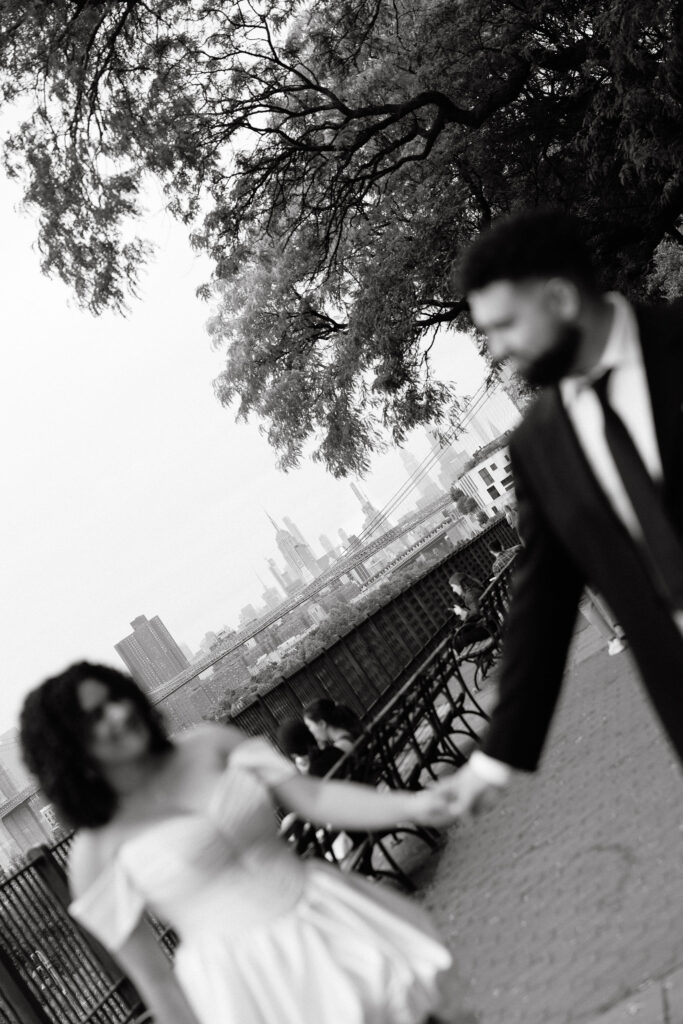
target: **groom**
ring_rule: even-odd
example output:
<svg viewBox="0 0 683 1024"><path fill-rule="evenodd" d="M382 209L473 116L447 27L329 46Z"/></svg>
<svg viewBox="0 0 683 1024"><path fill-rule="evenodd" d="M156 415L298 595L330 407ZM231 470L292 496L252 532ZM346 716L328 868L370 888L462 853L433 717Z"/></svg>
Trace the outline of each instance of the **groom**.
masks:
<svg viewBox="0 0 683 1024"><path fill-rule="evenodd" d="M500 221L478 238L466 254L460 273L475 325L486 334L493 362L509 361L528 382L544 389L509 442L519 506L519 531L524 544L517 561L515 587L508 618L497 705L483 746L452 779L459 812L475 811L490 790L507 782L511 769L535 770L557 701L581 593L588 582L603 594L625 633L652 703L679 755L683 753L683 303L649 309L632 307L621 294L601 292L577 222L557 211L531 211Z"/></svg>

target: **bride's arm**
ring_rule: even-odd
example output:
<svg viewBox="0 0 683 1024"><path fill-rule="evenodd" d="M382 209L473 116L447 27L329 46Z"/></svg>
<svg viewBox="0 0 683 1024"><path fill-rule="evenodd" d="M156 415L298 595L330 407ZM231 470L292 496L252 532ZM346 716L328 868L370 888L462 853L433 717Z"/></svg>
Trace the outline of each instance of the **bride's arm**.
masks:
<svg viewBox="0 0 683 1024"><path fill-rule="evenodd" d="M200 1024L177 981L170 963L155 938L148 923L142 919L122 947L113 954L124 972L133 982L154 1019L162 1024Z"/></svg>
<svg viewBox="0 0 683 1024"><path fill-rule="evenodd" d="M327 781L300 774L263 739L250 739L232 727L212 725L204 734L207 738L212 735L223 754L229 757L233 754L241 766L253 769L269 787L277 803L314 824L329 825L339 829L370 830L384 829L408 821L427 826L439 827L455 821L454 798L446 782L438 783L429 789L415 792L401 790L380 791L370 786L334 780Z"/></svg>
<svg viewBox="0 0 683 1024"><path fill-rule="evenodd" d="M404 791L379 791L370 786L333 780L327 781L301 775L289 778L271 787L277 801L303 818L316 824L328 824L338 829L369 830L388 828L406 821L433 827L449 824L455 820L452 805L452 798L446 783L438 783L432 788L416 792Z"/></svg>

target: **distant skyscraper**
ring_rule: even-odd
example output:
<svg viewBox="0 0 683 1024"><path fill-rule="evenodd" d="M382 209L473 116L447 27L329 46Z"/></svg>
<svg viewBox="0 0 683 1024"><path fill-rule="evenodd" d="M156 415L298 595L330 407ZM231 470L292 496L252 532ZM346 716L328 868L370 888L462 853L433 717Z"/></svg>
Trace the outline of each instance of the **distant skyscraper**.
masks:
<svg viewBox="0 0 683 1024"><path fill-rule="evenodd" d="M252 603L246 605L240 610L239 623L240 628L244 628L251 622L255 620L259 617L258 612Z"/></svg>
<svg viewBox="0 0 683 1024"><path fill-rule="evenodd" d="M504 390L499 388L489 392L477 412L473 415L465 429L458 439L470 456L505 432L516 427L521 418L519 409Z"/></svg>
<svg viewBox="0 0 683 1024"><path fill-rule="evenodd" d="M363 531L371 535L378 532L384 532L391 525L388 520L371 502L365 493L355 484L351 483L351 488L354 494L361 506L364 516Z"/></svg>
<svg viewBox="0 0 683 1024"><path fill-rule="evenodd" d="M278 568L273 558L269 558L267 561L270 570L277 582L286 595L287 592L287 582L283 573Z"/></svg>
<svg viewBox="0 0 683 1024"><path fill-rule="evenodd" d="M261 599L265 607L266 611L275 611L282 603L282 597L278 590L274 587L265 587L262 594Z"/></svg>
<svg viewBox="0 0 683 1024"><path fill-rule="evenodd" d="M188 666L188 660L159 617L155 615L150 621L143 614L130 622L134 632L113 646L135 680L148 692L176 676Z"/></svg>
<svg viewBox="0 0 683 1024"><path fill-rule="evenodd" d="M453 442L441 441L437 433L428 432L427 436L431 445L435 448L439 445L438 458L438 480L442 490L447 491L451 485L461 474L469 458L466 450L456 448Z"/></svg>
<svg viewBox="0 0 683 1024"><path fill-rule="evenodd" d="M321 546L326 553L333 556L336 554L336 550L329 537L325 534L321 534L318 539Z"/></svg>
<svg viewBox="0 0 683 1024"><path fill-rule="evenodd" d="M303 544L307 546L307 542L300 530L292 520L288 516L284 516L283 521L288 530L295 538L299 544Z"/></svg>
<svg viewBox="0 0 683 1024"><path fill-rule="evenodd" d="M208 655L211 651L212 647L216 644L218 639L217 634L213 631L207 631L204 636L199 646L200 653L203 655Z"/></svg>
<svg viewBox="0 0 683 1024"><path fill-rule="evenodd" d="M310 582L314 578L320 575L321 569L311 549L306 543L301 541L288 530L282 528L268 515L269 519L276 531L276 543L285 561L296 577L306 582Z"/></svg>
<svg viewBox="0 0 683 1024"><path fill-rule="evenodd" d="M425 470L425 466L420 464L415 456L410 452L404 449L399 452L401 460L410 477L410 484L417 492L421 500L416 504L423 504L434 500L442 495L442 491Z"/></svg>
<svg viewBox="0 0 683 1024"><path fill-rule="evenodd" d="M437 459L438 471L436 475L440 486L442 490L447 490L460 475L469 459L467 452L456 445L456 441L447 440L435 430L425 430L425 437L431 446L432 452Z"/></svg>
<svg viewBox="0 0 683 1024"><path fill-rule="evenodd" d="M295 575L288 567L283 574L287 596L289 597L301 590L304 585L304 579L299 575Z"/></svg>
<svg viewBox="0 0 683 1024"><path fill-rule="evenodd" d="M189 664L194 659L195 655L186 643L181 642L179 645L181 651L187 659Z"/></svg>

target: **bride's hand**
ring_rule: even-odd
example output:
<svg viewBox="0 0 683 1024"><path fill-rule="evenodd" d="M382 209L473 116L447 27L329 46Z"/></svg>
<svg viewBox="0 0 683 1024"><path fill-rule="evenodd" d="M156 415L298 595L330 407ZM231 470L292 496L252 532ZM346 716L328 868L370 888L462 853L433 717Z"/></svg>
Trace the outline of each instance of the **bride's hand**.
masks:
<svg viewBox="0 0 683 1024"><path fill-rule="evenodd" d="M415 794L418 810L415 819L416 823L431 827L443 827L487 809L495 803L500 789L481 780L470 772L462 769L453 775L443 778L430 787Z"/></svg>
<svg viewBox="0 0 683 1024"><path fill-rule="evenodd" d="M446 786L443 780L426 789L420 791L415 794L414 803L415 810L413 816L415 823L427 827L443 827L454 823L458 816L450 789Z"/></svg>

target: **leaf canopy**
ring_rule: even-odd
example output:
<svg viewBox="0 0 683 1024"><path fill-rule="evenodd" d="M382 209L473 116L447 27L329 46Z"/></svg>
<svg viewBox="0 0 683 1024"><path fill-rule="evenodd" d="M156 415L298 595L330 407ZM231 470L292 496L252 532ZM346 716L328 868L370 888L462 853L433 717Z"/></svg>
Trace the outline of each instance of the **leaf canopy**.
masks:
<svg viewBox="0 0 683 1024"><path fill-rule="evenodd" d="M413 426L446 416L453 396L449 385L434 378L428 358L434 332L443 326L468 327L467 314L451 273L464 247L493 217L528 205L558 205L584 217L606 281L636 297L667 290L662 268L676 265L683 197L683 4L652 0L618 0L609 4L571 0L259 0L220 3L190 0L0 0L0 98L27 113L4 143L5 166L25 183L25 200L38 211L43 270L60 276L91 311L126 308L151 247L131 230L142 225L145 183L150 174L162 182L170 210L188 225L194 245L210 255L215 273L201 292L215 301L209 331L227 357L215 390L221 402L260 419L285 468L295 464L315 442L313 455L335 473L363 472L371 454L387 438L399 443Z"/></svg>

